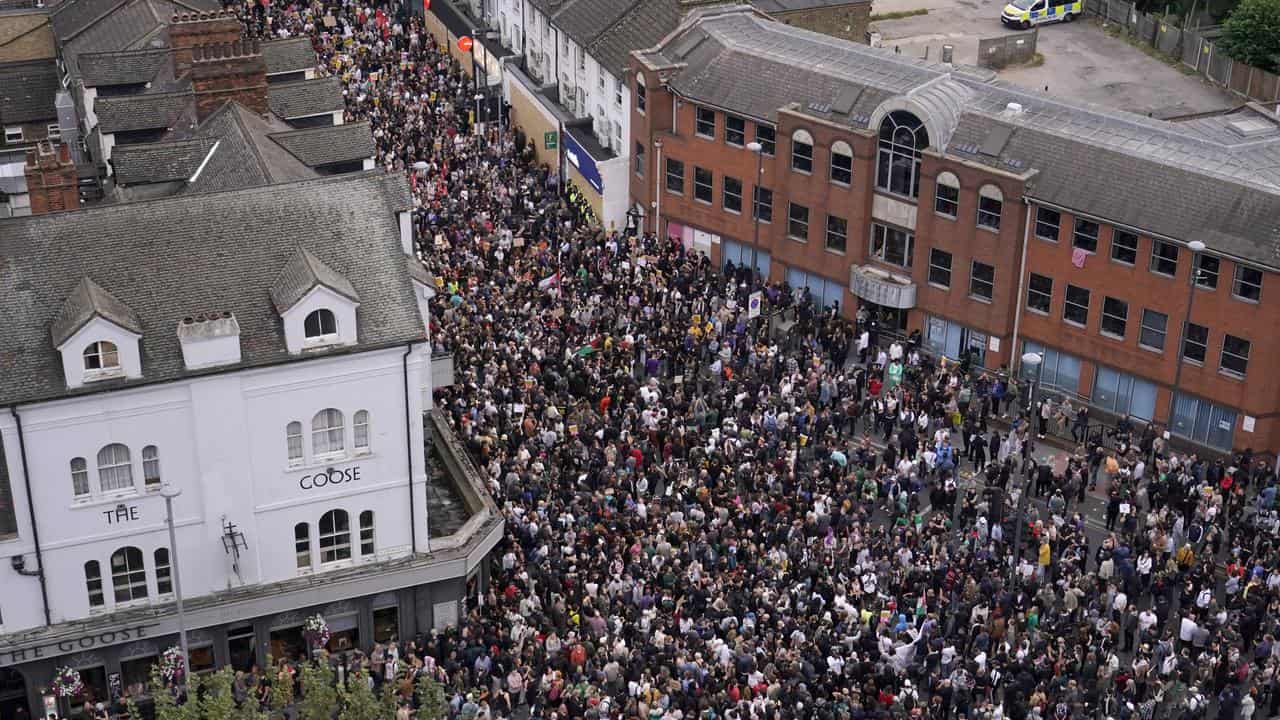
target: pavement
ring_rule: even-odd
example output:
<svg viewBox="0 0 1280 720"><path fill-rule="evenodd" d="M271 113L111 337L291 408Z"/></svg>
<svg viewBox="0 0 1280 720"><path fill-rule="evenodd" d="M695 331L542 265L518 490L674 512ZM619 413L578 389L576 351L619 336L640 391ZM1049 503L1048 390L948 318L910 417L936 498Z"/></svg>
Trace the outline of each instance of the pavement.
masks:
<svg viewBox="0 0 1280 720"><path fill-rule="evenodd" d="M1054 96L1142 114L1189 114L1237 106L1229 94L1188 72L1179 64L1172 65L1149 55L1122 38L1107 34L1098 19L1086 15L1071 23L1040 25L1036 50L1045 58L1039 66L1011 67L998 71L998 78L1035 90L1045 91ZM942 45L952 44L956 64L976 65L978 40L1018 32L1002 25L999 18L1006 0L873 0L873 15L927 8L929 14L873 22L870 29L881 34L881 46L898 49L904 54L940 62Z"/></svg>

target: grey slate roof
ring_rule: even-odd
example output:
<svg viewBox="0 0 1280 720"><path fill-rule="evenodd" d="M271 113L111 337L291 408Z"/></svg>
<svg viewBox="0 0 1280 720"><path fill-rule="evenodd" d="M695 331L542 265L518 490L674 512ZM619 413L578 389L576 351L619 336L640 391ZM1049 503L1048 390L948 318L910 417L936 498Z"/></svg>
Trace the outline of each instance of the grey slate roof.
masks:
<svg viewBox="0 0 1280 720"><path fill-rule="evenodd" d="M340 79L335 77L327 77L308 80L271 84L268 88L268 100L271 111L282 118L289 119L311 116L344 109L344 102Z"/></svg>
<svg viewBox="0 0 1280 720"><path fill-rule="evenodd" d="M117 183L124 185L177 181L190 178L209 154L217 140L209 138L197 138L180 141L125 145L115 148L111 159Z"/></svg>
<svg viewBox="0 0 1280 720"><path fill-rule="evenodd" d="M632 51L646 49L655 45L676 28L680 21L683 11L678 0L645 0L634 5L631 9L594 39L588 49L589 54L617 78L622 77Z"/></svg>
<svg viewBox="0 0 1280 720"><path fill-rule="evenodd" d="M223 9L220 0L67 0L58 5L51 15L54 32L59 41L63 57L71 74L79 77L79 57L84 54L161 48L166 45L165 32L169 18L176 13L198 11L213 11Z"/></svg>
<svg viewBox="0 0 1280 720"><path fill-rule="evenodd" d="M649 0L571 0L557 7L553 19L553 24L581 46L586 47L615 22L622 18L638 2L645 2Z"/></svg>
<svg viewBox="0 0 1280 720"><path fill-rule="evenodd" d="M886 100L922 115L934 151L989 164L1015 174L1033 173L1028 196L1184 242L1200 238L1216 251L1275 268L1280 267L1280 133L1252 138L1207 134L1202 126L1183 128L1177 123L1056 99L961 69L922 61L771 21L746 6L693 9L668 43L640 54L642 61L669 71L668 85L686 98L771 122L783 106L865 133ZM975 153L996 123L1013 127L1001 159L984 158ZM834 110L837 100L853 99L848 113Z"/></svg>
<svg viewBox="0 0 1280 720"><path fill-rule="evenodd" d="M57 66L51 59L31 62L0 65L0 123L9 124L23 123L57 118L55 102L57 92L60 88Z"/></svg>
<svg viewBox="0 0 1280 720"><path fill-rule="evenodd" d="M278 312L283 314L315 287L323 286L357 303L361 300L356 291L347 278L337 273L304 247L298 250L282 270L271 290L271 298Z"/></svg>
<svg viewBox="0 0 1280 720"><path fill-rule="evenodd" d="M267 119L252 112L237 102L227 102L191 133L193 137L216 140L218 144L208 163L195 182L189 184L181 191L185 193L205 193L301 180L316 177L316 173L276 144L269 136L287 130L288 126L278 119Z"/></svg>
<svg viewBox="0 0 1280 720"><path fill-rule="evenodd" d="M50 326L50 335L54 347L60 346L83 327L96 317L100 317L121 327L136 333L141 333L142 327L140 319L134 311L91 279L85 276L70 292Z"/></svg>
<svg viewBox="0 0 1280 720"><path fill-rule="evenodd" d="M369 172L236 191L97 206L90 209L0 220L0 317L5 318L5 332L0 334L0 404L48 399L288 361L281 323L270 295L282 270L302 247L346 279L360 298L357 346L330 352L354 352L426 339L401 247L396 213L412 209L404 175ZM135 313L141 328L142 379L97 382L72 392L66 388L61 361L51 341L51 328L68 296L89 276ZM183 317L214 308L233 313L241 327L242 363L195 374L186 370L176 330Z"/></svg>
<svg viewBox="0 0 1280 720"><path fill-rule="evenodd" d="M339 126L328 126L275 133L269 137L300 161L312 168L323 165L351 161L373 157L376 151L370 124L366 122L345 123Z"/></svg>
<svg viewBox="0 0 1280 720"><path fill-rule="evenodd" d="M267 68L268 75L314 69L317 65L318 59L310 39L306 36L267 42L261 44L261 49Z"/></svg>
<svg viewBox="0 0 1280 720"><path fill-rule="evenodd" d="M116 86L141 84L149 82L155 78L161 67L171 62L169 49L148 49L142 50L98 53L86 53L79 56L78 61L81 77L86 87Z"/></svg>
<svg viewBox="0 0 1280 720"><path fill-rule="evenodd" d="M192 92L173 92L96 98L94 108L99 120L98 126L103 134L137 130L175 128L194 108Z"/></svg>

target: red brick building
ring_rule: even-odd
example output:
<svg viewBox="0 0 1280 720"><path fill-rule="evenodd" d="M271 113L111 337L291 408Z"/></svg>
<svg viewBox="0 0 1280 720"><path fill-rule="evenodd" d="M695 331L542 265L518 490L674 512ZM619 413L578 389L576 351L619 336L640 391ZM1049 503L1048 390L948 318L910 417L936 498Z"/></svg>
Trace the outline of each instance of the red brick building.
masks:
<svg viewBox="0 0 1280 720"><path fill-rule="evenodd" d="M711 255L716 262L752 263L772 278L808 287L815 299L852 316L859 304L872 304L903 331L920 330L927 348L952 357L974 350L987 368L1014 367L1023 352L1043 353L1043 385L1086 400L1101 410L1154 422L1195 443L1215 448L1280 449L1280 382L1262 363L1277 347L1266 329L1280 327L1280 305L1271 302L1280 266L1280 120L1272 109L1257 106L1176 123L1079 106L999 83L975 71L925 63L777 23L745 7L696 10L658 47L632 56L632 200L645 214L645 226ZM1200 268L1193 291L1192 262Z"/></svg>

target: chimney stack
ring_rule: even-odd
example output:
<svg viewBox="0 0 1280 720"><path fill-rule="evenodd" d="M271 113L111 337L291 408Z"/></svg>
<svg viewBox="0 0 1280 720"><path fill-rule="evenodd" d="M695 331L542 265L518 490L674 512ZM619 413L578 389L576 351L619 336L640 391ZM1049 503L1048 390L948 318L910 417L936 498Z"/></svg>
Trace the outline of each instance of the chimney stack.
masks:
<svg viewBox="0 0 1280 720"><path fill-rule="evenodd" d="M174 14L171 18L168 29L170 46L173 60L175 77L182 77L190 70L192 59L192 49L197 46L232 42L240 39L242 32L241 22L233 12L217 11Z"/></svg>
<svg viewBox="0 0 1280 720"><path fill-rule="evenodd" d="M196 98L198 120L202 122L227 101L237 101L256 114L262 115L268 113L266 66L258 40L237 39L231 42L192 47L191 78Z"/></svg>
<svg viewBox="0 0 1280 720"><path fill-rule="evenodd" d="M33 148L27 150L25 175L30 201L31 214L35 215L53 212L78 209L80 205L78 175L67 145L41 141Z"/></svg>

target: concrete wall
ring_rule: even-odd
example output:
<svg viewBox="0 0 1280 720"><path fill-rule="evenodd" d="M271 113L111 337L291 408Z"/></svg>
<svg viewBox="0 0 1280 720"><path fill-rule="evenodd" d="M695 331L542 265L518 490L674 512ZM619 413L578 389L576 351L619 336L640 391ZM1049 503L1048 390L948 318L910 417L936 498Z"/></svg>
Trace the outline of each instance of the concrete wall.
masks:
<svg viewBox="0 0 1280 720"><path fill-rule="evenodd" d="M821 7L797 11L772 13L773 18L786 24L861 43L866 43L866 33L873 4L868 1Z"/></svg>

